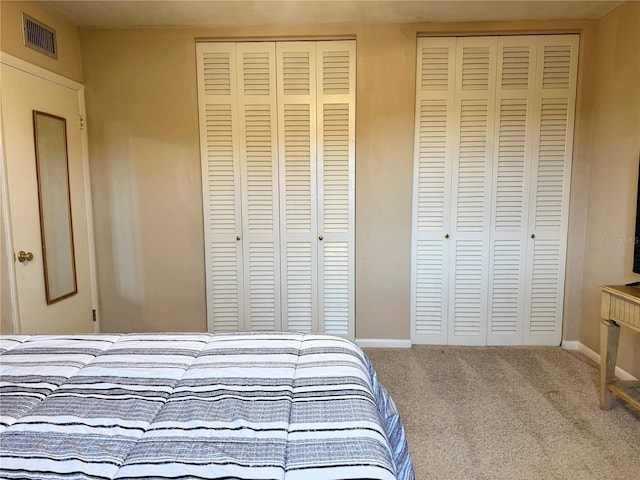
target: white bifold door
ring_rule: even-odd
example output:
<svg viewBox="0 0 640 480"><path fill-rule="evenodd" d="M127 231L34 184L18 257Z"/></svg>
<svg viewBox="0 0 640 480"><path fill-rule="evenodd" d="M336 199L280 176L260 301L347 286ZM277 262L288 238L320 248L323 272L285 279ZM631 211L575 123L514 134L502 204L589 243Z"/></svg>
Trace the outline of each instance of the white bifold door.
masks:
<svg viewBox="0 0 640 480"><path fill-rule="evenodd" d="M213 332L283 330L329 333L354 338L354 191L355 119L355 41L300 42L210 42L197 44L197 59L204 216L208 330Z"/></svg>
<svg viewBox="0 0 640 480"><path fill-rule="evenodd" d="M412 343L479 345L560 344L561 338L571 165L578 52L578 35L544 35L532 36L418 38L413 200L411 327Z"/></svg>

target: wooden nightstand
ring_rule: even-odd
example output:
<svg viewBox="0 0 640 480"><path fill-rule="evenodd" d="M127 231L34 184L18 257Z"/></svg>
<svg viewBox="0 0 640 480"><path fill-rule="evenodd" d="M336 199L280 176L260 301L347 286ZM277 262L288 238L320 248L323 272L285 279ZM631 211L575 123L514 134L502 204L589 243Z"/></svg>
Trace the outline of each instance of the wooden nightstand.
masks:
<svg viewBox="0 0 640 480"><path fill-rule="evenodd" d="M611 407L611 397L612 393L626 401L633 407L640 411L640 402L629 394L628 388L640 388L640 381L616 381L614 377L617 354L620 326L628 327L640 333L640 288L627 286L601 286L602 293L601 298L601 317L602 317L600 341L601 367L600 408L607 410Z"/></svg>

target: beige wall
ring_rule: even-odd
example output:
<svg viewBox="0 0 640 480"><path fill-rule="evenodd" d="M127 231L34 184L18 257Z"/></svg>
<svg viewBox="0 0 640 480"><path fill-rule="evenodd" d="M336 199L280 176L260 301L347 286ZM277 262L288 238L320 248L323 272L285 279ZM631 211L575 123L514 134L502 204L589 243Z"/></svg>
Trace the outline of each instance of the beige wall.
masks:
<svg viewBox="0 0 640 480"><path fill-rule="evenodd" d="M591 165L589 191L583 290L583 315L580 327L580 341L592 350L599 351L599 284L620 284L640 280L640 276L632 273L638 168L640 150L640 2L628 2L598 21L597 28L596 70L594 82L593 131L591 149ZM640 336L623 328L620 340L618 365L640 379Z"/></svg>
<svg viewBox="0 0 640 480"><path fill-rule="evenodd" d="M51 13L34 2L10 1L3 0L0 4L0 20L1 24L0 47L2 51L75 81L82 82L82 70L78 30L74 25L58 15ZM56 30L58 53L58 60L47 56L23 45L21 11L25 13Z"/></svg>
<svg viewBox="0 0 640 480"><path fill-rule="evenodd" d="M201 30L195 29L88 30L80 32L87 100L102 321L104 331L165 330L205 330L205 299L203 239L194 43L196 38L310 38L332 36L353 36L357 37L356 190L356 338L409 339L411 203L416 39L418 33L497 33L582 32L582 51L575 153L565 311L565 339L578 340L581 314L582 257L586 216L588 149L590 142L591 82L594 36L593 22L524 22L440 25L433 24L336 27Z"/></svg>
<svg viewBox="0 0 640 480"><path fill-rule="evenodd" d="M83 35L83 54L87 59L85 78L94 214L101 321L102 331L204 331L205 325L204 256L196 83L193 41L187 41L181 33L169 30L138 32L96 32Z"/></svg>

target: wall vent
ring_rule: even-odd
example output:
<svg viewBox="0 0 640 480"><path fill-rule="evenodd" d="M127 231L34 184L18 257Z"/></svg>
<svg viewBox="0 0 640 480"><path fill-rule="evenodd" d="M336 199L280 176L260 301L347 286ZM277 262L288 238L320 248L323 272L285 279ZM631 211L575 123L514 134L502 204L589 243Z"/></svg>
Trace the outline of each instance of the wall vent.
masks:
<svg viewBox="0 0 640 480"><path fill-rule="evenodd" d="M23 12L22 13L23 37L24 45L38 51L55 59L58 59L58 54L55 30Z"/></svg>

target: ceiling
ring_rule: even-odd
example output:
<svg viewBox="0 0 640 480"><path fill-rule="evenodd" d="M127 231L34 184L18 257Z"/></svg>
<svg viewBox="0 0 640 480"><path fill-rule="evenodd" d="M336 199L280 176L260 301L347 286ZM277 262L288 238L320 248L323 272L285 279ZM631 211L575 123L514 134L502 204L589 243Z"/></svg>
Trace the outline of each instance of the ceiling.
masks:
<svg viewBox="0 0 640 480"><path fill-rule="evenodd" d="M81 28L144 27L203 27L274 26L328 24L364 24L485 21L563 19L598 19L623 2L610 0L500 0L496 1L472 0L429 0L417 1L395 0L175 0L140 0L136 1L108 0L75 1L56 0L37 2L66 17Z"/></svg>

